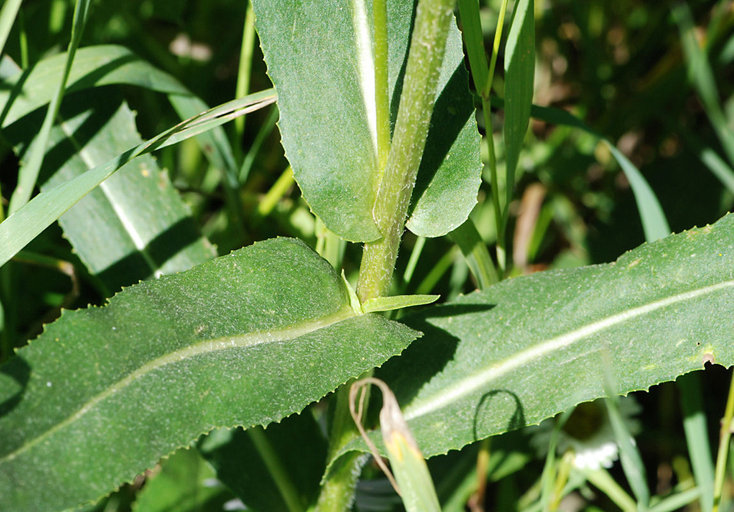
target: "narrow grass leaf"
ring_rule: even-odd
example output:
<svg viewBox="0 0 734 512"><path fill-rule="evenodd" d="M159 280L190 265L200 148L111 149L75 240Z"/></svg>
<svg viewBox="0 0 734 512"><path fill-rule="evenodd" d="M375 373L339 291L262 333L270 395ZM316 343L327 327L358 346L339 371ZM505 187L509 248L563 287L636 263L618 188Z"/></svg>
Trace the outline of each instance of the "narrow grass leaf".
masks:
<svg viewBox="0 0 734 512"><path fill-rule="evenodd" d="M614 145L587 126L583 121L566 111L559 109L533 105L531 109L531 116L553 124L570 126L578 128L595 137L606 145L624 172L631 186L640 215L646 240L650 241L658 239L668 235L670 231L665 215L654 192L640 172ZM498 106L503 103L497 102Z"/></svg>
<svg viewBox="0 0 734 512"><path fill-rule="evenodd" d="M458 4L464 42L465 43L475 90L480 94L487 79L488 72L489 72L483 34L479 14L479 4L478 0L458 0Z"/></svg>
<svg viewBox="0 0 734 512"><path fill-rule="evenodd" d="M278 239L262 242L208 262L189 271L132 286L113 297L105 307L66 312L0 370L0 509L16 511L61 510L94 500L127 482L177 448L190 445L198 436L217 427L265 425L299 411L349 379L401 352L420 333L375 315L355 315L341 280L328 263L298 240Z"/></svg>
<svg viewBox="0 0 734 512"><path fill-rule="evenodd" d="M620 453L620 461L629 485L635 496L638 506L638 510L642 511L647 510L650 498L645 467L640 453L629 430L625 424L616 402L616 396L611 396L604 400L608 415Z"/></svg>
<svg viewBox="0 0 734 512"><path fill-rule="evenodd" d="M535 52L535 37L534 4L533 0L517 0L506 45L505 56L505 109L504 136L506 151L506 196L503 208L507 208L512 198L515 180L515 173L530 117L534 84Z"/></svg>
<svg viewBox="0 0 734 512"><path fill-rule="evenodd" d="M67 93L110 84L122 84L133 85L168 94L187 95L191 94L179 81L143 60L126 48L115 45L99 45L79 49L74 59L74 64L69 73ZM20 71L4 80L0 89L0 110L2 114L2 129L36 109L50 102L54 95L57 84L64 72L68 54L63 53L42 60L28 70Z"/></svg>
<svg viewBox="0 0 734 512"><path fill-rule="evenodd" d="M693 21L690 8L686 3L681 2L676 4L672 10L674 19L678 24L684 56L688 70L689 77L700 97L707 115L728 157L730 165L734 165L734 132L727 121L727 116L722 108L718 91L714 77L714 73L709 63L707 54L701 47L695 37Z"/></svg>
<svg viewBox="0 0 734 512"><path fill-rule="evenodd" d="M38 135L34 140L28 152L29 156L27 161L22 161L19 172L17 186L12 193L8 208L8 213L12 214L28 202L35 187L48 144L48 140L64 95L68 78L71 70L77 48L81 40L82 33L86 22L90 0L76 0L72 25L71 40L69 44L63 73L60 82L57 82L55 91Z"/></svg>
<svg viewBox="0 0 734 512"><path fill-rule="evenodd" d="M18 13L22 0L6 0L0 10L0 55L4 53L3 51L9 35Z"/></svg>
<svg viewBox="0 0 734 512"><path fill-rule="evenodd" d="M467 262L469 268L477 282L479 289L484 289L498 281L498 274L490 255L486 244L485 244L471 219L467 219L461 226L451 232L450 237L452 241L458 245Z"/></svg>
<svg viewBox="0 0 734 512"><path fill-rule="evenodd" d="M258 109L275 101L275 93L271 90L266 90L243 98L226 103L183 122L151 139L84 173L79 176L33 198L28 204L0 223L0 266L4 264L26 245L93 189L130 161L139 156L181 141L212 129L250 111Z"/></svg>
<svg viewBox="0 0 734 512"><path fill-rule="evenodd" d="M249 429L217 429L196 445L202 454L217 470L217 478L224 483L252 510L279 511L288 509L282 488L290 488L297 498L289 500L299 503L313 503L318 495L320 479L325 465L327 443L313 414L306 413L287 417L280 423L270 425L254 437ZM266 469L264 457L276 460L275 464L287 469L287 474L277 476ZM278 485L277 478L289 480ZM266 442L269 448L262 448Z"/></svg>
<svg viewBox="0 0 734 512"><path fill-rule="evenodd" d="M118 84L133 85L166 94L182 121L209 108L203 101L193 94L175 78L153 66L124 47L113 45L98 45L78 49L68 80L67 93L73 92L105 85ZM53 86L57 76L62 77L67 54L59 54L42 60L30 69L17 72L3 80L0 92L0 126L7 127L50 101L54 93ZM236 189L238 171L229 141L220 127L201 134L196 138L203 152L215 168L221 170L225 178L224 184L228 190Z"/></svg>
<svg viewBox="0 0 734 512"><path fill-rule="evenodd" d="M704 403L700 371L682 376L676 381L680 396L681 408L683 415L683 425L693 472L697 487L700 492L700 505L703 512L711 512L713 508L714 474L714 464L712 458Z"/></svg>
<svg viewBox="0 0 734 512"><path fill-rule="evenodd" d="M670 229L665 215L655 194L650 186L636 167L616 147L606 140L602 141L608 148L623 170L631 186L640 215L646 240L649 242L662 238L670 234Z"/></svg>
<svg viewBox="0 0 734 512"><path fill-rule="evenodd" d="M702 491L697 487L679 492L665 498L655 505L649 508L649 512L675 512L694 502L702 496Z"/></svg>
<svg viewBox="0 0 734 512"><path fill-rule="evenodd" d="M424 332L424 338L377 374L393 388L422 452L429 456L456 449L483 438L540 421L581 402L605 396L604 375L608 371L619 393L642 390L702 367L709 359L728 367L734 363L734 215L727 215L715 224L668 237L626 253L614 263L569 270L552 271L516 278L406 318L405 323Z"/></svg>

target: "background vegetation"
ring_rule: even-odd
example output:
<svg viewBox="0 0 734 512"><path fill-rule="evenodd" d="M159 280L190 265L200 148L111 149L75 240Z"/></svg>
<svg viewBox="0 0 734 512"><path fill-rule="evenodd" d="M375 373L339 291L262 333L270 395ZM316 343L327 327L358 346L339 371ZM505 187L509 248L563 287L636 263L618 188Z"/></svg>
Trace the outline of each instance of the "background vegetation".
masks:
<svg viewBox="0 0 734 512"><path fill-rule="evenodd" d="M536 0L536 55L535 104L569 109L597 133L612 141L642 172L657 196L673 232L712 223L734 208L733 149L721 135L723 126L734 130L734 13L731 2L689 1L692 27L669 2ZM521 155L509 229L516 274L606 262L643 243L645 236L631 186L607 148L586 131L533 120ZM297 236L316 249L328 236L302 199L280 145L275 106L266 107L226 127L240 172L234 184L209 161L193 138L158 151L156 158L189 208L196 225L221 256L254 241L280 236ZM238 95L271 87L257 42L241 58L247 3L216 0L127 1L93 3L80 46L118 43L173 76L211 106L223 103ZM113 284L90 274L55 223L3 268L0 295L3 311L1 360L10 357L8 349L23 346L63 309L103 303L112 293L147 276L121 273ZM128 510L137 499L139 510L219 510L236 497L230 490L204 485L214 474L197 453L184 450L153 471L96 506L97 510ZM641 406L637 439L651 489L660 495L692 485L688 454L676 386L670 382L634 396ZM448 299L477 288L459 251L450 238L421 239L407 233L396 271L396 293L438 293ZM487 510L512 510L528 498L547 461L527 441L537 434L532 428L504 435L493 443L486 502ZM67 49L74 5L68 0L25 1L4 50L22 68ZM85 101L118 101L122 96L134 111L139 133L146 140L181 120L159 94L134 86L98 86ZM463 503L474 491L478 445L430 460L439 496L444 503ZM728 391L729 372L712 364L702 374L708 434L715 446ZM377 469L368 464L357 502L361 510L388 510L400 504ZM3 213L17 184L19 160L12 148L22 137L11 129L2 135L0 185ZM564 505L566 510L611 510L619 505L610 492L586 483ZM487 175L472 217L487 245L496 242ZM360 262L361 245L340 243L336 255L353 282ZM490 49L500 1L480 2L485 46ZM713 73L707 83L686 46L686 37L693 37L703 50ZM169 478L172 495L181 500L180 479L199 493L189 501L164 502ZM610 471L615 480L627 488L619 463ZM410 264L411 249L422 246L421 256ZM715 83L715 102L706 94ZM27 122L41 124L43 114ZM500 75L496 90L504 90ZM487 132L480 117L480 132Z"/></svg>

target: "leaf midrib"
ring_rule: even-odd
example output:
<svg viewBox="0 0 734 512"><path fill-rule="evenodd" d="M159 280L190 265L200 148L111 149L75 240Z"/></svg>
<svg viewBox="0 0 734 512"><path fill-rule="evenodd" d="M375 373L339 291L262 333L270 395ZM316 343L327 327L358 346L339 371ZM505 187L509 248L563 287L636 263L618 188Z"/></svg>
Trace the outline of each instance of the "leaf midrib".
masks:
<svg viewBox="0 0 734 512"><path fill-rule="evenodd" d="M98 404L110 396L120 391L138 379L166 365L173 364L204 354L231 349L248 347L268 343L292 340L302 336L327 327L356 316L351 307L347 305L335 313L318 319L296 324L275 330L265 331L257 331L237 336L231 336L201 341L164 355L152 360L138 368L92 397L71 415L40 434L21 445L13 451L0 458L0 465L9 462L56 432L78 420Z"/></svg>
<svg viewBox="0 0 734 512"><path fill-rule="evenodd" d="M413 403L405 408L404 415L407 420L413 420L441 409L488 385L492 381L516 369L541 358L555 351L569 346L593 334L671 305L690 300L734 286L734 280L729 280L670 296L605 317L568 332L549 339L518 352L479 371L471 374L466 378L441 389L440 393L429 398Z"/></svg>
<svg viewBox="0 0 734 512"><path fill-rule="evenodd" d="M102 192L119 221L124 233L126 234L137 250L156 278L160 277L162 273L160 269L147 249L147 245L136 227L126 214L125 208L118 203L113 193L110 189L108 180L104 180L99 186ZM59 115L60 122L59 126L64 134L76 149L77 153L88 170L94 169L98 166L104 164L96 161L86 148L82 146L70 130L66 120Z"/></svg>

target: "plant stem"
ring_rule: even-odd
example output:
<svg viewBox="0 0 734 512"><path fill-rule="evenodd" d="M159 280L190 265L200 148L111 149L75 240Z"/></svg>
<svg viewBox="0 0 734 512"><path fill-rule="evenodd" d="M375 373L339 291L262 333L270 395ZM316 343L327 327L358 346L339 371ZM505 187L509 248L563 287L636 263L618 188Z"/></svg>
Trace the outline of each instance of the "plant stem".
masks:
<svg viewBox="0 0 734 512"><path fill-rule="evenodd" d="M336 391L332 404L336 404L331 428L327 461L333 461L333 465L325 483L322 485L315 511L320 512L332 512L348 510L353 498L356 486L362 467L367 457L363 454L356 452L349 452L335 459L342 447L357 436L357 430L353 422L349 409L349 390L354 379L352 379ZM368 400L369 396L364 399Z"/></svg>
<svg viewBox="0 0 734 512"><path fill-rule="evenodd" d="M729 448L729 442L731 438L734 416L734 373L731 382L724 416L721 423L720 440L716 463L714 485L714 500L713 511L718 512L721 499L727 464L726 464Z"/></svg>
<svg viewBox="0 0 734 512"><path fill-rule="evenodd" d="M630 495L617 483L605 469L584 471L584 473L588 481L609 497L617 506L625 512L635 512L637 509L637 505Z"/></svg>
<svg viewBox="0 0 734 512"><path fill-rule="evenodd" d="M293 184L294 180L292 168L289 165L268 191L259 203L256 211L258 216L265 217L270 214L277 204L285 195Z"/></svg>
<svg viewBox="0 0 734 512"><path fill-rule="evenodd" d="M302 512L304 508L295 486L291 480L289 472L283 466L282 462L270 442L267 438L262 427L256 426L246 431L249 435L252 442L255 448L265 464L271 477L272 477L287 507L289 512Z"/></svg>
<svg viewBox="0 0 734 512"><path fill-rule="evenodd" d="M388 293L411 196L429 128L444 49L455 0L421 0L417 8L415 26L411 43L402 95L389 156L374 207L374 214L377 225L383 237L377 241L365 244L357 293L362 301Z"/></svg>
<svg viewBox="0 0 734 512"><path fill-rule="evenodd" d="M455 0L421 0L418 4L401 99L392 142L373 211L379 229L383 236L380 240L365 244L361 266L357 292L361 301L385 295L389 290L410 199L424 148L434 104L437 85ZM363 457L347 453L337 461L321 490L316 510L323 511L345 510L352 500ZM348 407L348 384L337 391L335 412L330 441L330 455L334 455L349 440L356 436L356 429L352 422ZM375 26L375 37L386 37L386 29ZM374 25L382 22L377 14Z"/></svg>

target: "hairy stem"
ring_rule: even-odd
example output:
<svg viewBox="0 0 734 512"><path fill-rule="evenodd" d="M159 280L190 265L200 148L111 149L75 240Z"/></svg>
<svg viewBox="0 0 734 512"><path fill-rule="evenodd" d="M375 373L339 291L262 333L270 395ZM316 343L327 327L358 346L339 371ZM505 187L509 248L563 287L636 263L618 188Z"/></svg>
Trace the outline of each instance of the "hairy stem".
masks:
<svg viewBox="0 0 734 512"><path fill-rule="evenodd" d="M365 244L357 293L362 301L388 293L408 208L430 123L438 80L454 4L454 0L422 0L418 5L403 89L389 156L373 210L375 219L383 237L377 241Z"/></svg>
<svg viewBox="0 0 734 512"><path fill-rule="evenodd" d="M445 46L455 0L419 0L399 110L392 140L373 211L378 227L383 236L380 240L365 244L361 266L357 292L362 302L388 293L397 256L398 248L404 227L406 215L429 128ZM327 480L322 487L316 511L339 511L347 509L352 501L357 480L364 457L348 453L336 461ZM330 442L330 454L336 454L341 447L357 435L348 410L348 384L337 390L335 413ZM376 26L387 21L377 13L375 17L375 37L386 37L386 29ZM385 55L381 53L376 50L376 56Z"/></svg>

